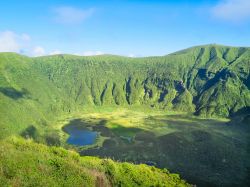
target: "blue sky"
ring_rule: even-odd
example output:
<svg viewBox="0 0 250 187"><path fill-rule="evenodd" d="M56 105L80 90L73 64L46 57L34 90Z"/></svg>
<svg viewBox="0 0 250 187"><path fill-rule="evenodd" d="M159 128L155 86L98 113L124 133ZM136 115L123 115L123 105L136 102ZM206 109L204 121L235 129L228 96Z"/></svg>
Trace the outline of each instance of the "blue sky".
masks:
<svg viewBox="0 0 250 187"><path fill-rule="evenodd" d="M146 0L115 0L111 1L91 0L44 0L40 1L30 0L8 0L0 2L0 51L9 51L16 52L31 56L35 56L62 53L68 53L82 55L96 55L105 53L129 56L141 56L164 55L190 46L214 43L235 46L250 46L250 0L174 0L164 1L156 0L152 1Z"/></svg>

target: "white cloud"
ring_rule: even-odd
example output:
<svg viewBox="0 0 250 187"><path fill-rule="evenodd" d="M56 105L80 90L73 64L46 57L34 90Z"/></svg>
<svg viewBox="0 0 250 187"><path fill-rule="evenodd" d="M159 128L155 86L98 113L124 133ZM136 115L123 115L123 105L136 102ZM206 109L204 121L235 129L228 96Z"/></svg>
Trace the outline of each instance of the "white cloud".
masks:
<svg viewBox="0 0 250 187"><path fill-rule="evenodd" d="M130 54L127 56L132 58L137 56L134 54Z"/></svg>
<svg viewBox="0 0 250 187"><path fill-rule="evenodd" d="M84 56L90 56L103 55L104 53L105 52L97 51L86 51L81 54Z"/></svg>
<svg viewBox="0 0 250 187"><path fill-rule="evenodd" d="M14 32L10 31L5 31L0 33L0 52L19 52L21 48L20 44L18 42L18 34L17 36Z"/></svg>
<svg viewBox="0 0 250 187"><path fill-rule="evenodd" d="M48 54L51 55L56 55L61 54L63 53L59 50L55 50L50 53Z"/></svg>
<svg viewBox="0 0 250 187"><path fill-rule="evenodd" d="M18 34L12 31L3 31L5 32L0 32L0 52L14 52L23 54L31 56L39 56L48 55L62 54L62 52L61 51L57 49L48 53L42 46L34 44L36 45L33 45L31 39L31 38L28 34L24 33L22 34ZM81 56L92 56L105 54L103 52L99 51L85 51L82 53L75 54Z"/></svg>
<svg viewBox="0 0 250 187"><path fill-rule="evenodd" d="M45 51L45 49L44 48L40 46L38 46L34 47L34 49L32 51L32 55L35 56L42 56L46 54Z"/></svg>
<svg viewBox="0 0 250 187"><path fill-rule="evenodd" d="M18 34L12 31L3 31L5 32L0 32L0 52L14 52L30 56L38 56L51 55L62 54L62 51L61 51L57 49L50 52L46 52L49 50L45 50L45 48L39 45L33 43L30 36L29 35L25 33L21 34ZM93 56L106 54L104 52L100 51L85 51L81 53L74 53L75 55L82 56ZM130 54L127 56L133 57L136 55Z"/></svg>
<svg viewBox="0 0 250 187"><path fill-rule="evenodd" d="M31 56L39 56L46 55L45 49L43 47L39 46L35 46L35 47L31 45L31 37L27 34L25 33L19 34L12 31L2 31L4 32L0 32L0 52L14 52L23 54ZM53 51L58 53L60 51Z"/></svg>
<svg viewBox="0 0 250 187"><path fill-rule="evenodd" d="M94 13L94 8L90 8L85 10L73 7L65 6L61 6L63 7L58 7L54 9L55 16L54 18L56 22L64 24L77 24L82 22L89 17Z"/></svg>
<svg viewBox="0 0 250 187"><path fill-rule="evenodd" d="M2 31L4 32L0 32L0 52L12 52L23 53L29 45L29 43L31 39L29 35L24 33L22 34L18 34L12 31Z"/></svg>
<svg viewBox="0 0 250 187"><path fill-rule="evenodd" d="M211 8L211 12L213 17L224 20L229 21L237 22L246 21L244 20L250 19L250 0L223 0L218 3L218 4Z"/></svg>

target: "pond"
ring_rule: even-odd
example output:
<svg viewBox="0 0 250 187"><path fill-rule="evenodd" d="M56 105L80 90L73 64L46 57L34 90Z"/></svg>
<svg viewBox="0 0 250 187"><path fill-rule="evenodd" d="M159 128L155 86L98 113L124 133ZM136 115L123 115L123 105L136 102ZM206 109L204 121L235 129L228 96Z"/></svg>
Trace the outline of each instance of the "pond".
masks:
<svg viewBox="0 0 250 187"><path fill-rule="evenodd" d="M72 120L69 124L63 127L63 130L67 133L69 134L69 138L67 139L67 143L70 144L78 146L82 146L94 144L96 140L98 133L87 128L85 123L79 120Z"/></svg>

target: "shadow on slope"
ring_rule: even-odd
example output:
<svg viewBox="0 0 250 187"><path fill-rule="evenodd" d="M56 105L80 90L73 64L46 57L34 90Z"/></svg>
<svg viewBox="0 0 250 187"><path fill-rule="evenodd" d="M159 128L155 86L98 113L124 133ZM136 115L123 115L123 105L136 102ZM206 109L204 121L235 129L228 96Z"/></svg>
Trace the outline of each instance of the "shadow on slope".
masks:
<svg viewBox="0 0 250 187"><path fill-rule="evenodd" d="M28 96L29 94L28 90L27 90L23 88L22 89L21 91L16 90L15 88L9 87L0 87L0 92L4 94L6 96L12 99L16 100L26 97L24 96Z"/></svg>

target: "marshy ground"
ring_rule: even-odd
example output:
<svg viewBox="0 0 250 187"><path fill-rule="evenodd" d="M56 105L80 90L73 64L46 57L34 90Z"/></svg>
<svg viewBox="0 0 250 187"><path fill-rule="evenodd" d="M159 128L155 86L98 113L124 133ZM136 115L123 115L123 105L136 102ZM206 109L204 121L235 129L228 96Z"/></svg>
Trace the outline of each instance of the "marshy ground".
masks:
<svg viewBox="0 0 250 187"><path fill-rule="evenodd" d="M148 112L144 112L128 110L117 110L113 111L101 111L81 114L79 118L72 119L67 123L65 127L82 128L99 133L94 144L88 146L74 147L83 155L99 156L103 158L108 157L121 161L127 161L135 163L144 163L162 168L166 168L173 172L180 173L188 182L202 186L245 186L249 185L249 165L250 152L249 147L249 130L245 122L239 122L238 120L233 122L227 119L208 119L196 117L192 115L182 113L178 113Z"/></svg>

